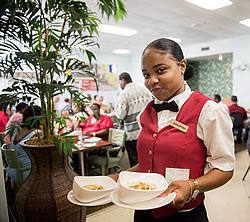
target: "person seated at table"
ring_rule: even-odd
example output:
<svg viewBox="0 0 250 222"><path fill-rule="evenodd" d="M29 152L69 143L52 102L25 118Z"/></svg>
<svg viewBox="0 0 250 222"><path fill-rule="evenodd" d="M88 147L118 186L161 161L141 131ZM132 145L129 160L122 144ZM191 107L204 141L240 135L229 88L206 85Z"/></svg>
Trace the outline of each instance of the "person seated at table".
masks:
<svg viewBox="0 0 250 222"><path fill-rule="evenodd" d="M24 110L28 107L28 104L22 102L18 104L17 104L15 108L15 112L10 118L6 125L6 129L7 129L12 126L17 126L21 124L23 118L23 114ZM9 135L6 137L5 138L5 143L10 144L12 144L14 138L17 132L17 129L16 128L11 138Z"/></svg>
<svg viewBox="0 0 250 222"><path fill-rule="evenodd" d="M0 108L0 133L5 131L7 123L9 120L9 116L3 111L4 109L1 105ZM3 144L4 143L3 138L4 138L4 134L0 134L0 141L1 139L0 143L1 142L0 144Z"/></svg>
<svg viewBox="0 0 250 222"><path fill-rule="evenodd" d="M65 122L66 122L66 126L64 130L62 131L65 132L69 132L74 130L74 127L73 122L69 117L69 111L67 110L63 110L61 114L61 117L64 118Z"/></svg>
<svg viewBox="0 0 250 222"><path fill-rule="evenodd" d="M40 126L40 122L38 121L34 122L34 120L28 120L32 117L37 116L41 116L41 108L38 106L29 106L24 110L23 117L20 131L16 133L12 143L11 148L16 150L20 162L21 168L31 166L31 162L30 159L27 154L23 149L19 143L23 141L29 139L37 133ZM7 170L8 176L16 182L18 181L17 176L16 169L14 168L7 168ZM25 181L29 174L30 174L30 170L28 170L22 172L23 181Z"/></svg>
<svg viewBox="0 0 250 222"><path fill-rule="evenodd" d="M109 114L111 112L110 108L107 103L104 99L104 97L102 96L98 96L98 103L100 106L101 107L100 112L102 114Z"/></svg>
<svg viewBox="0 0 250 222"><path fill-rule="evenodd" d="M92 111L94 112L88 112L91 114L87 117L87 121L83 123L83 122L79 121L78 125L75 125L76 129L80 126L82 128L83 136L95 136L100 137L104 140L108 140L108 136L109 130L110 128L114 128L113 122L111 118L109 116L100 114L100 105L97 103L93 103L92 106ZM72 157L74 171L79 174L80 174L80 168L79 159L77 154L73 154L73 159ZM106 151L101 149L97 150L89 151L88 150L87 155L101 155L101 156L105 155ZM111 155L117 155L117 153L115 153Z"/></svg>
<svg viewBox="0 0 250 222"><path fill-rule="evenodd" d="M111 118L109 116L100 114L100 105L96 103L94 103L93 105L92 103L93 112L94 113L89 116L88 115L87 121L83 123L84 122L80 122L80 127L82 128L83 134L83 135L88 136L95 136L100 137L104 140L108 140L108 136L109 130L110 128L114 128L113 122Z"/></svg>
<svg viewBox="0 0 250 222"><path fill-rule="evenodd" d="M74 129L74 130L78 130L76 129L80 128L81 117L82 118L87 119L89 115L89 113L85 110L81 104L73 103L72 105L72 109L73 113L70 117L73 123Z"/></svg>

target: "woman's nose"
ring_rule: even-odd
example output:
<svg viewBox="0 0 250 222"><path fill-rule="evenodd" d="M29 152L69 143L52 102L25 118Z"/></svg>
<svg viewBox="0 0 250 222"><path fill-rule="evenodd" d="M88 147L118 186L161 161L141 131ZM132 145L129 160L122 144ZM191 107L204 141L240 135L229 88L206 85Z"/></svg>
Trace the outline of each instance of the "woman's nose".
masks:
<svg viewBox="0 0 250 222"><path fill-rule="evenodd" d="M155 84L159 82L159 80L156 76L152 76L149 81L149 84Z"/></svg>

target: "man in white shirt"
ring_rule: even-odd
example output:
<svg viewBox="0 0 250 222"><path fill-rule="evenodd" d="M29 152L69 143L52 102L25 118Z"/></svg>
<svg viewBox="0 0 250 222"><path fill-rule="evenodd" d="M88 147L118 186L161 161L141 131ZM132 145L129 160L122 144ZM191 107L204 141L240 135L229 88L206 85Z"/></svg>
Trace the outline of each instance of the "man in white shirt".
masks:
<svg viewBox="0 0 250 222"><path fill-rule="evenodd" d="M150 93L145 87L139 86L132 82L131 76L128 73L124 72L119 75L119 80L120 86L122 90L119 95L118 100L115 107L116 116L124 121L124 129L126 133L126 141L125 145L127 150L130 164L131 167L138 163L137 150L136 148L137 144L137 139L139 135L140 129L136 117L145 107L152 99L152 95Z"/></svg>

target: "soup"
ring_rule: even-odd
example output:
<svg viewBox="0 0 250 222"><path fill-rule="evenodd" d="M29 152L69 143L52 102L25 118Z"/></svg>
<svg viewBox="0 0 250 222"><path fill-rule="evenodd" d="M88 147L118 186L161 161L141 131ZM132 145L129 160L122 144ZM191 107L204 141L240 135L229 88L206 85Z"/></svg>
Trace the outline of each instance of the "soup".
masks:
<svg viewBox="0 0 250 222"><path fill-rule="evenodd" d="M152 184L145 182L134 182L132 183L131 183L127 186L130 188L141 190L155 190L156 188L157 187L153 184Z"/></svg>
<svg viewBox="0 0 250 222"><path fill-rule="evenodd" d="M103 186L97 184L94 184L90 185L82 186L83 188L91 190L104 190Z"/></svg>

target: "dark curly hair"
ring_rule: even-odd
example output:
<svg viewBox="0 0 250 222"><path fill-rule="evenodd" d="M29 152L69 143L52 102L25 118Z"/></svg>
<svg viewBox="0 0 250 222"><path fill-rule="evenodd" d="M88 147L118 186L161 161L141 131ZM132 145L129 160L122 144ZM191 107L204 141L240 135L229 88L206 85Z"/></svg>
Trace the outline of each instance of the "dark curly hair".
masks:
<svg viewBox="0 0 250 222"><path fill-rule="evenodd" d="M41 116L42 112L42 110L40 106L27 106L29 107L25 108L23 115L22 123L21 128L26 127L30 129L34 128L38 129L40 124L40 121L36 119L35 119L31 117L36 117Z"/></svg>

